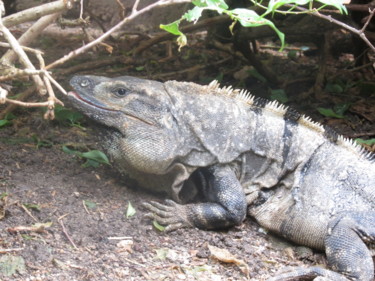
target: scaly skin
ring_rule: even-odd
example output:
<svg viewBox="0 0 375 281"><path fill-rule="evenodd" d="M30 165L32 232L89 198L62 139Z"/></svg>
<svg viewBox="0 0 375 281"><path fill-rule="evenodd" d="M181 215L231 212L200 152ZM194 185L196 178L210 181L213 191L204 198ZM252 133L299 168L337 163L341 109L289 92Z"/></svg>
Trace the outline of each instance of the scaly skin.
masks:
<svg viewBox="0 0 375 281"><path fill-rule="evenodd" d="M314 267L286 272L270 280L290 280L297 277L322 277L334 280L373 280L374 269L370 252L364 242L373 242L375 237L375 165L374 156L366 153L350 141L288 108L277 103L255 98L244 91L221 88L214 82L207 86L201 86L193 83L170 81L163 83L126 76L114 78L91 76L74 76L70 82L75 90L68 95L77 109L105 127L103 145L117 168L131 183L150 190L167 192L173 200L168 200L164 203L152 202L143 204L150 212L147 216L165 225L168 231L184 227L197 227L203 229L218 229L240 224L247 214L257 220L260 225L297 243L325 251L331 270Z"/></svg>

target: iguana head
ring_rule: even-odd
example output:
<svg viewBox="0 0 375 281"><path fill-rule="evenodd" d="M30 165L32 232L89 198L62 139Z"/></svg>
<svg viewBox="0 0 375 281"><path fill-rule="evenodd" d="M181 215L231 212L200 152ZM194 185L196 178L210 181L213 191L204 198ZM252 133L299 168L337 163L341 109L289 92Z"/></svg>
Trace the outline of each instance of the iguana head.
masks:
<svg viewBox="0 0 375 281"><path fill-rule="evenodd" d="M98 76L91 76L74 76L70 81L71 86L76 90L68 93L68 97L74 101L74 106L89 117L105 125L118 129L120 132L125 133L128 126L133 125L145 127L172 127L173 118L170 113L169 100L166 94L162 83L148 80L125 76L114 79Z"/></svg>
<svg viewBox="0 0 375 281"><path fill-rule="evenodd" d="M161 174L166 172L176 156L174 152L178 146L178 140L176 136L176 126L171 109L171 101L161 82L146 80L127 76L112 78L108 78L96 76L75 76L69 81L75 92L69 92L68 96L77 109L89 117L105 126L112 138L105 146L113 158L117 158L133 168L149 173Z"/></svg>

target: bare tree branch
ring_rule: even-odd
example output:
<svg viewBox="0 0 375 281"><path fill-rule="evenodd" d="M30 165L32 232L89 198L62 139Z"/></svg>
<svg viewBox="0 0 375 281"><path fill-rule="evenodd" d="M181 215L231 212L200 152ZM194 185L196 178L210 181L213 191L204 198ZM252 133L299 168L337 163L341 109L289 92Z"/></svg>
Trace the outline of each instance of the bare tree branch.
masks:
<svg viewBox="0 0 375 281"><path fill-rule="evenodd" d="M175 3L179 3L190 2L190 0L160 0L138 11L135 9L133 9L131 14L99 37L93 41L71 52L63 57L48 65L46 67L47 70L55 67L62 64L75 57L85 52L89 49L95 46L107 38L113 33L120 29L123 25L129 22L140 15L156 7L161 6L167 5ZM137 4L138 0L136 3Z"/></svg>
<svg viewBox="0 0 375 281"><path fill-rule="evenodd" d="M73 2L75 2L78 0L71 0L67 1L63 0L59 0L53 2L27 9L12 15L3 18L3 23L6 27L10 27L18 24L35 20L46 15L61 12L72 8Z"/></svg>
<svg viewBox="0 0 375 281"><path fill-rule="evenodd" d="M291 7L295 8L294 9L308 13L312 15L323 19L333 23L344 28L357 35L371 48L371 50L375 52L375 46L370 42L366 36L365 31L365 29L371 20L372 17L375 12L375 7L374 9L369 11L370 15L367 20L363 28L361 29L357 29L342 22L334 18L330 15L325 15L316 10L310 11L308 9L301 7L297 6L293 6L288 4L284 6Z"/></svg>

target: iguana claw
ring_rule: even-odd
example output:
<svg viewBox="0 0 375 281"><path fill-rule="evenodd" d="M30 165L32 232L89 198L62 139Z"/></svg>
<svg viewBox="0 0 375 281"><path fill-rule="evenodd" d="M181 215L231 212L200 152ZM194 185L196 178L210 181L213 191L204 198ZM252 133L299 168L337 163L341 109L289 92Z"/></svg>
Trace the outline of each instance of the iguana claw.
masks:
<svg viewBox="0 0 375 281"><path fill-rule="evenodd" d="M189 222L187 212L187 206L178 204L176 202L167 199L164 204L154 201L146 202L142 204L146 209L151 211L144 216L147 218L154 219L159 223L166 226L165 231L168 232L176 230L180 228L189 227L193 227L193 225Z"/></svg>

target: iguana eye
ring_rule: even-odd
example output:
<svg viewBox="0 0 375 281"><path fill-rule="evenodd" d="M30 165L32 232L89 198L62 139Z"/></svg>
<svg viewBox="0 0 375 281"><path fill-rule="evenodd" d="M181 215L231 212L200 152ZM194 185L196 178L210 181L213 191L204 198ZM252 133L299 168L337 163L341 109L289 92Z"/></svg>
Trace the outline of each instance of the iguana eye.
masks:
<svg viewBox="0 0 375 281"><path fill-rule="evenodd" d="M124 97L128 92L128 90L124 88L118 88L114 90L114 94L119 97Z"/></svg>

